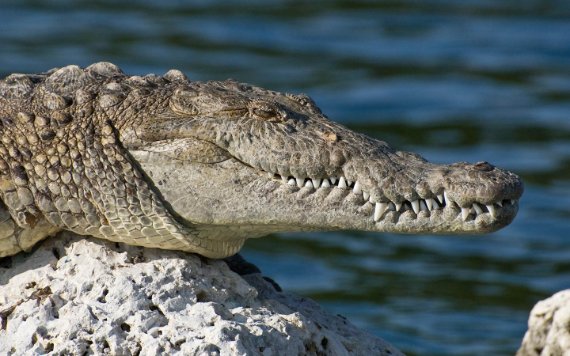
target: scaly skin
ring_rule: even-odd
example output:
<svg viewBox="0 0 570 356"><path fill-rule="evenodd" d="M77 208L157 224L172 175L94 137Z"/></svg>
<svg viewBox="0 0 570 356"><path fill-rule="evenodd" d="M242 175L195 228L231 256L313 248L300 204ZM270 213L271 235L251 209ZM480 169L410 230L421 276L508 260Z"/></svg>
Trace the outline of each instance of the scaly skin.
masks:
<svg viewBox="0 0 570 356"><path fill-rule="evenodd" d="M307 96L279 93L232 81L199 83L188 81L180 71L170 71L163 76L128 77L111 63L97 63L84 69L70 66L37 75L13 74L0 82L0 257L30 249L37 241L62 230L143 246L189 251L216 258L232 255L240 249L246 239L280 231L351 229L408 233L485 233L504 227L514 219L523 189L521 180L515 175L486 163L439 165L429 163L418 155L394 150L385 143L355 132L328 120Z"/></svg>

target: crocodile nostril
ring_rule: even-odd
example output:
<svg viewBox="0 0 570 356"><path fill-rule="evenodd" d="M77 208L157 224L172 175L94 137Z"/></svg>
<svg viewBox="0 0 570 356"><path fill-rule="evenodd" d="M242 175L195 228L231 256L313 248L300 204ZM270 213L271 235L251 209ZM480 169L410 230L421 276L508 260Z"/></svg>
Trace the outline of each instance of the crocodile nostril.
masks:
<svg viewBox="0 0 570 356"><path fill-rule="evenodd" d="M479 171L490 171L494 169L495 167L489 163L485 161L481 161L474 164L474 168Z"/></svg>

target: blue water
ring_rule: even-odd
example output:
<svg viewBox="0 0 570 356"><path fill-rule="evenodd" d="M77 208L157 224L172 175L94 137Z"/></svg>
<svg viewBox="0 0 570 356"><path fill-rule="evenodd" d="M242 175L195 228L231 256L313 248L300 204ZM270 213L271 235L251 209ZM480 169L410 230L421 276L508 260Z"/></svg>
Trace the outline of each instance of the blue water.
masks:
<svg viewBox="0 0 570 356"><path fill-rule="evenodd" d="M286 289L315 299L332 312L344 315L354 323L387 340L411 355L489 355L514 354L524 333L529 311L535 302L570 286L570 223L570 3L566 1L349 1L194 1L27 1L3 1L0 5L0 73L37 72L71 63L86 65L103 59L117 63L128 73L162 73L171 68L179 68L196 80L232 78L281 91L309 93L330 118L387 141L396 148L418 152L434 162L486 160L520 174L527 185L518 216L512 225L492 235L472 237L403 236L354 232L280 234L248 242L242 253Z"/></svg>

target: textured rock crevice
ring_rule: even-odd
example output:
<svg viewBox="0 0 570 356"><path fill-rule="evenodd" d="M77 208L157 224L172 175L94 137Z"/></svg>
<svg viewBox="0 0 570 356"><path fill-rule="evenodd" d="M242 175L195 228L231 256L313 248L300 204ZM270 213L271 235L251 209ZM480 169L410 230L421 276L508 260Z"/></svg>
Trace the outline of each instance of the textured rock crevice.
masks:
<svg viewBox="0 0 570 356"><path fill-rule="evenodd" d="M257 272L256 268L239 259L233 259L227 264L221 260L212 260L181 252L150 249L97 240L84 239L67 232L45 241L30 254L21 254L2 260L0 267L0 354L46 353L53 354L119 354L123 355L178 354L290 355L302 354L325 355L361 354L366 355L400 355L399 351L384 341L358 329L341 317L327 314L313 301L283 292Z"/></svg>
<svg viewBox="0 0 570 356"><path fill-rule="evenodd" d="M523 339L522 344L517 354L519 356L555 356L570 355L570 289L556 293L551 297L537 303L531 311L528 323L528 330Z"/></svg>

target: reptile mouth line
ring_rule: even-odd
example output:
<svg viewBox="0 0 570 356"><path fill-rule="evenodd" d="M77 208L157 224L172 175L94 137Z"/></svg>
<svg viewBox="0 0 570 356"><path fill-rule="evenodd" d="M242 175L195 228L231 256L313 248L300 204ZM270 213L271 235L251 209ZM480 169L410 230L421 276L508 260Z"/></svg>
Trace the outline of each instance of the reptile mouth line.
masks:
<svg viewBox="0 0 570 356"><path fill-rule="evenodd" d="M517 199L505 199L488 204L484 204L479 202L475 202L465 208L460 206L450 198L445 190L439 194L434 194L434 198L423 198L413 201L405 200L402 202L396 203L389 200L385 202L378 202L373 199L370 194L363 190L361 184L357 181L351 181L342 176L340 178L332 177L322 179L318 178L301 178L268 173L273 178L279 180L285 184L292 187L313 189L311 190L338 188L336 189L350 190L354 194L361 196L366 204L373 204L374 210L372 217L375 222L379 222L391 212L396 212L402 214L408 211L413 211L416 217L420 217L420 212L424 212L431 215L433 210L454 209L459 211L458 215L465 223L470 219L475 220L480 216L488 214L494 219L497 218L501 211L507 206L519 204Z"/></svg>

